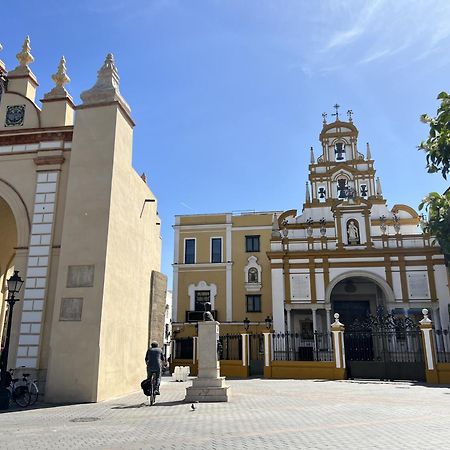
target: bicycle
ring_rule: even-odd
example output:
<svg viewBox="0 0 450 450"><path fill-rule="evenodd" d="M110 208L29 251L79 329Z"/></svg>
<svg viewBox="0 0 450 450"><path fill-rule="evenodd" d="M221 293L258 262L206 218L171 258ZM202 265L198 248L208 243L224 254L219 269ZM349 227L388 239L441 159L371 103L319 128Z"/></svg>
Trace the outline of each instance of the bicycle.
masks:
<svg viewBox="0 0 450 450"><path fill-rule="evenodd" d="M37 380L27 380L30 374L26 373L22 374L22 379L17 378L13 378L14 370L10 368L11 379L10 390L11 394L11 398L18 406L23 407L31 406L37 401L39 394L38 388L36 384Z"/></svg>
<svg viewBox="0 0 450 450"><path fill-rule="evenodd" d="M149 404L149 406L151 406L155 404L156 398L155 392L156 390L156 374L154 373L151 374L150 382L150 386L148 398Z"/></svg>

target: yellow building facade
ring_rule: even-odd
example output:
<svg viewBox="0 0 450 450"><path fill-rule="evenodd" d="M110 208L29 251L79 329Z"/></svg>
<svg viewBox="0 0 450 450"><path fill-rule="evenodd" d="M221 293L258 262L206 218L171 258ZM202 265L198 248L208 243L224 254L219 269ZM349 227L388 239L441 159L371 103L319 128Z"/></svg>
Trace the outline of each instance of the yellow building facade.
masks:
<svg viewBox="0 0 450 450"><path fill-rule="evenodd" d="M151 284L152 271L160 271L161 237L155 197L142 177L132 167L133 122L130 108L119 92L119 78L113 57L109 54L100 70L94 86L81 94L82 103L76 106L64 86L69 82L63 57L53 78L56 87L44 95L39 106L36 99L38 81L29 66L33 61L28 37L17 57L19 65L11 71L0 60L0 228L1 232L0 259L1 304L0 309L0 338L3 345L8 314L5 299L7 295L6 281L16 269L25 282L14 310L8 368L23 368L37 378L48 401L98 401L136 390L145 373L143 358L148 345Z"/></svg>

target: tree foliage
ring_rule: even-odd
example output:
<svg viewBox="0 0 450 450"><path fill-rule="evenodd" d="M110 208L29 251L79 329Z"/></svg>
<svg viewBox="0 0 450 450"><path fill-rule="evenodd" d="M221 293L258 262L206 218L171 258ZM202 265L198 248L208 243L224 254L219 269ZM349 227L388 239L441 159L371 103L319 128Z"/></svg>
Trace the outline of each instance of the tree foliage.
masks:
<svg viewBox="0 0 450 450"><path fill-rule="evenodd" d="M421 117L421 121L430 125L430 130L428 139L420 144L419 149L423 150L427 153L426 157L428 173L442 172L441 173L445 180L450 170L450 95L445 92L441 92L437 98L441 100L441 104L437 111L437 115L433 118L424 113Z"/></svg>
<svg viewBox="0 0 450 450"><path fill-rule="evenodd" d="M429 124L430 130L428 139L420 144L419 149L426 151L426 156L427 168L429 173L436 173L440 172L445 180L450 170L450 95L445 92L441 92L438 96L438 100L442 100L439 108L438 108L436 117L432 118L425 114L421 116L422 122ZM419 210L424 209L428 214L428 218L426 222L424 231L429 233L436 238L446 258L448 264L450 261L450 188L443 195L433 192L427 195L423 200L419 206Z"/></svg>

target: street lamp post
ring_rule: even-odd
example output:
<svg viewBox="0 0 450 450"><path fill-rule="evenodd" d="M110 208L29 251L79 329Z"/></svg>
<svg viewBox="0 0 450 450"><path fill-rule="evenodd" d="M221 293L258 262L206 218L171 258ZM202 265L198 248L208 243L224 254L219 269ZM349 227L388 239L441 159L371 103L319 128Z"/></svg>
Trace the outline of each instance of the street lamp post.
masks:
<svg viewBox="0 0 450 450"><path fill-rule="evenodd" d="M8 290L8 295L7 302L9 307L8 316L8 320L5 344L1 357L1 383L0 383L2 387L7 387L6 384L9 377L7 377L7 368L9 349L10 339L14 304L20 299L16 299L15 296L20 290L22 286L23 282L22 278L19 276L18 271L14 271L14 274L7 280Z"/></svg>

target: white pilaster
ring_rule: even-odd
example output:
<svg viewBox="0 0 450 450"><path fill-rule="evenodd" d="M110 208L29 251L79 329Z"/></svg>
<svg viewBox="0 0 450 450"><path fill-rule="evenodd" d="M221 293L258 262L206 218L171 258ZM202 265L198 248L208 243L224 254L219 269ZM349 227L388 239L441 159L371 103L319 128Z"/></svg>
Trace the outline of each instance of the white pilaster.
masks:
<svg viewBox="0 0 450 450"><path fill-rule="evenodd" d="M313 328L313 332L316 332L317 330L317 312L315 308L313 308L312 311Z"/></svg>
<svg viewBox="0 0 450 450"><path fill-rule="evenodd" d="M283 269L271 269L272 283L272 301L273 323L273 328L275 332L281 333L285 332L284 300L285 295L284 290Z"/></svg>
<svg viewBox="0 0 450 450"><path fill-rule="evenodd" d="M48 282L48 270L50 266L50 259L55 211L58 180L59 171L37 172L36 191L29 247L23 304L20 328L19 343L16 363L16 367L39 368L39 353Z"/></svg>
<svg viewBox="0 0 450 450"><path fill-rule="evenodd" d="M232 277L232 219L231 214L227 214L226 219L227 224L226 227L226 322L233 322L233 306Z"/></svg>

